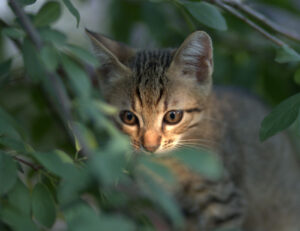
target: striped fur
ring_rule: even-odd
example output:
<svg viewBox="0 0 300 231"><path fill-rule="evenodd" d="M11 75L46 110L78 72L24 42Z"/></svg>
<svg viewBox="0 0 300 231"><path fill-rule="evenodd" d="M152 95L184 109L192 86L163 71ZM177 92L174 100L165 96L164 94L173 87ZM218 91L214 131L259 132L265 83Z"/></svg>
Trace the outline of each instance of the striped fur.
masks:
<svg viewBox="0 0 300 231"><path fill-rule="evenodd" d="M150 150L157 154L183 146L195 146L214 150L222 161L224 165L224 175L222 179L213 181L186 168L183 164L172 158L160 158L159 161L170 168L180 183L174 188L170 189L174 194L186 218L186 225L183 231L209 231L217 229L237 229L241 228L245 231L300 231L300 180L300 172L293 148L285 135L280 134L261 144L258 139L259 123L268 112L259 101L229 89L219 88L211 90L213 65L211 40L205 32L196 32L189 36L178 49L152 50L134 50L100 35L88 32L96 48L99 56L102 61L102 65L99 69L99 78L105 99L121 111L130 111L135 115L138 122L132 126L124 123L118 114L113 118L119 128L131 137L133 148ZM175 125L168 125L163 118L171 110L182 110L183 116L179 123ZM150 149L147 143L153 144Z"/></svg>

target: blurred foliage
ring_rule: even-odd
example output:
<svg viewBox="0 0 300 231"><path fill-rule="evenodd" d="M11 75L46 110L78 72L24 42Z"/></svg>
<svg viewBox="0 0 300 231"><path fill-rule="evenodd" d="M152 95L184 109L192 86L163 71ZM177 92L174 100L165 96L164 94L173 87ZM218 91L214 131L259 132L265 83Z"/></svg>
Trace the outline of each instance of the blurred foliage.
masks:
<svg viewBox="0 0 300 231"><path fill-rule="evenodd" d="M92 230L137 230L141 231L160 230L160 227L170 227L169 230L178 230L183 224L183 217L176 201L163 186L176 184L176 180L167 167L157 163L156 158L132 152L128 139L115 128L108 117L117 111L103 101L95 80L91 71L99 65L98 60L91 53L80 46L68 43L68 34L53 28L53 23L59 20L64 6L74 17L74 31L80 22L80 15L70 0L46 1L36 13L26 15L43 44L39 46L32 38L22 23L22 19L16 19L8 25L2 18L0 24L0 164L0 230L53 230L60 221L65 224L63 230L81 231ZM299 109L300 105L299 86L299 54L290 47L283 47L277 52L273 45L237 19L221 11L213 5L198 1L170 1L112 0L109 5L109 15L111 36L126 43L143 45L148 44L159 47L177 47L187 35L196 29L208 31L214 42L215 67L214 80L216 84L234 85L246 88L255 93L271 104L277 104L285 98L290 97L276 107L274 111L264 120L260 139L265 139L286 128L295 122L299 124ZM222 166L212 153L197 150L187 151L179 150L173 156L194 170L216 179L222 175ZM2 44L5 37L16 47L17 55L10 57L5 57ZM295 11L292 1L276 0L277 7L290 10L299 15L299 11ZM23 7L33 4L36 0L8 0L18 3ZM21 57L23 61L20 68L11 64Z"/></svg>

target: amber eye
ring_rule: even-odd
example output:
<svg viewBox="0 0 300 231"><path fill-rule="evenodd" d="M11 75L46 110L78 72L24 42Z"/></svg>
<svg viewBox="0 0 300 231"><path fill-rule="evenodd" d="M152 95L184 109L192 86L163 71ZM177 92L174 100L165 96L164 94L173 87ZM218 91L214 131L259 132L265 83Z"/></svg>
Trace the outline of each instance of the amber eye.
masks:
<svg viewBox="0 0 300 231"><path fill-rule="evenodd" d="M164 117L164 119L163 119L165 123L172 125L176 124L180 122L183 116L183 111L179 110L174 110L167 112Z"/></svg>
<svg viewBox="0 0 300 231"><path fill-rule="evenodd" d="M120 116L121 119L125 124L130 125L135 125L139 122L138 121L137 117L134 115L135 114L129 111L121 111Z"/></svg>

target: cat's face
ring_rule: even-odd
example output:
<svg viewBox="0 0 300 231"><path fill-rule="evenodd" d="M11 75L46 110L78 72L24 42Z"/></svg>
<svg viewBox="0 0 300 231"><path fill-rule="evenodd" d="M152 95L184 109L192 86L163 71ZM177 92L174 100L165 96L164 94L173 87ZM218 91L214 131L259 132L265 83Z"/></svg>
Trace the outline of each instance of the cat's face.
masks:
<svg viewBox="0 0 300 231"><path fill-rule="evenodd" d="M212 62L212 50L211 41L208 35L203 32L196 32L189 36L180 47L176 50L136 51L100 35L90 32L88 32L96 49L102 65L99 70L99 74L102 90L106 100L111 104L118 108L119 113L113 118L119 128L131 137L132 143L135 148L150 152L159 153L171 150L185 144L190 134L196 129L204 114L207 100L209 95L211 86Z"/></svg>

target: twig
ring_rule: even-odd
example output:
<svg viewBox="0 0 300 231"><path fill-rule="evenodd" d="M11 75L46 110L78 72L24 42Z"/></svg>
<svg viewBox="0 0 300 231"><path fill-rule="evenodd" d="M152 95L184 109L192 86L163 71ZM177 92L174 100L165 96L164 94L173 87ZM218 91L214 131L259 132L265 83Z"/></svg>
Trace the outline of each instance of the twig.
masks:
<svg viewBox="0 0 300 231"><path fill-rule="evenodd" d="M281 26L275 23L266 17L262 14L256 11L252 8L247 5L244 4L239 1L231 0L224 0L224 2L230 5L239 9L250 16L254 18L262 23L267 26L274 31L290 39L300 42L300 34L298 33L294 33L294 32L284 28Z"/></svg>
<svg viewBox="0 0 300 231"><path fill-rule="evenodd" d="M286 46L288 45L281 40L274 36L252 21L246 17L238 11L230 6L224 3L220 0L206 0L216 5L235 16L241 20L260 33L265 37L273 42L280 47Z"/></svg>
<svg viewBox="0 0 300 231"><path fill-rule="evenodd" d="M41 168L42 170L42 166L36 166L33 164L27 161L16 156L12 157L19 162L20 162L30 167L36 171L40 170Z"/></svg>
<svg viewBox="0 0 300 231"><path fill-rule="evenodd" d="M29 19L24 12L17 2L14 0L9 0L9 3L14 12L19 18L20 19L20 23L24 29L28 34L31 39L38 49L41 49L43 45L42 39L40 37L38 33L35 29L31 23Z"/></svg>
<svg viewBox="0 0 300 231"><path fill-rule="evenodd" d="M64 122L66 130L71 137L74 138L73 135L75 135L79 143L82 148L82 152L85 156L89 156L91 152L90 152L89 148L84 141L83 137L81 135L76 126L74 126L71 111L71 102L68 96L64 91L64 87L61 83L57 77L56 73L46 72L47 76L51 82L59 103L61 104L62 114L58 109L57 111L62 118ZM32 24L28 17L18 3L14 0L9 0L9 3L13 11L20 21L20 23L24 30L28 35L31 40L38 50L41 50L43 46L42 40L39 34ZM55 104L54 103L54 108L57 108Z"/></svg>

